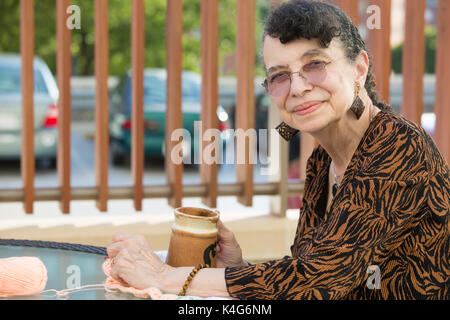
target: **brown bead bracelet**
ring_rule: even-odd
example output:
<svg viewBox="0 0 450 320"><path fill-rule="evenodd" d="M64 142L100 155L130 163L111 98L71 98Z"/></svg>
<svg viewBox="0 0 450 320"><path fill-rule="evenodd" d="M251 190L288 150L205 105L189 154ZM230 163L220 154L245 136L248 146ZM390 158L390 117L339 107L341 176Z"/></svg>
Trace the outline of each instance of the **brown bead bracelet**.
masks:
<svg viewBox="0 0 450 320"><path fill-rule="evenodd" d="M187 289L194 277L198 272L199 271L204 268L209 268L209 265L207 264L200 264L195 267L194 268L187 278L181 290L178 295L181 296L185 296L186 292Z"/></svg>

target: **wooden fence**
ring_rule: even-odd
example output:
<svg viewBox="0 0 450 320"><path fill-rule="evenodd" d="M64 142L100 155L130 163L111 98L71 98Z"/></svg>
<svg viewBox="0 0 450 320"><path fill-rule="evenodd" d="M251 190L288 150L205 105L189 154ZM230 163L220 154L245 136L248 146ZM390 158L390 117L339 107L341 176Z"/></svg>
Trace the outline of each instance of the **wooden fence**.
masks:
<svg viewBox="0 0 450 320"><path fill-rule="evenodd" d="M197 185L182 185L183 165L171 162L167 156L165 162L168 185L143 186L144 159L143 140L144 129L143 108L144 34L144 0L132 0L132 24L131 28L132 50L132 149L131 163L132 187L109 187L108 182L108 70L108 0L95 0L95 66L96 88L95 123L95 186L84 188L71 188L70 141L71 103L70 97L71 57L71 31L66 25L68 14L66 10L71 4L71 0L57 0L57 78L59 90L58 148L57 167L59 188L35 188L33 109L34 0L20 0L21 53L22 61L22 145L21 168L23 189L1 190L0 201L23 201L25 213L32 213L34 201L59 201L61 213L69 213L71 200L96 200L99 211L108 211L108 199L133 199L135 210L142 210L143 198L167 198L172 207L182 206L182 199L186 197L201 197L204 204L210 207L216 207L217 196L237 196L240 203L251 207L254 195L273 195L278 204L272 212L281 216L285 215L287 198L290 194L301 195L303 191L303 181L288 184L287 175L288 148L283 140L279 160L282 164L278 180L256 185L253 180L253 163L237 164L237 184L219 184L217 180L218 169L216 164L207 164L203 162L200 166L201 183ZM403 54L403 96L402 113L419 124L423 108L422 95L425 53L424 40L424 22L425 0L407 0L406 5L405 40ZM237 85L236 128L248 129L254 127L255 9L255 0L237 0ZM216 110L218 103L218 0L201 0L201 29L202 109L201 116L203 132L209 128L217 128ZM450 130L447 123L450 119L450 64L444 62L444 54L450 50L450 1L439 0L436 64L436 92L435 105L436 123L435 138L438 146L446 158L450 159ZM182 0L167 0L167 99L166 138L174 130L182 127L181 97L182 51ZM384 101L389 101L389 77L391 68L390 47L390 24L391 0L372 0L362 2L376 5L380 9L381 29L370 30L368 46L372 54L378 92ZM361 3L356 0L329 0L342 8L357 23L361 23ZM306 160L315 144L306 134L301 141L300 162L303 179ZM166 154L170 154L177 142L166 139ZM245 147L245 153L249 154L249 143Z"/></svg>

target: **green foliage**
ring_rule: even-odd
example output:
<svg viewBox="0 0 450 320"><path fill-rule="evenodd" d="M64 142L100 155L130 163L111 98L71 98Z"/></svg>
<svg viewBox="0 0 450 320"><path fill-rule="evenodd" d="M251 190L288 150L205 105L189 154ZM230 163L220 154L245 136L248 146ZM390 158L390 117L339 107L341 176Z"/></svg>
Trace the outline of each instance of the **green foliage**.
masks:
<svg viewBox="0 0 450 320"><path fill-rule="evenodd" d="M425 73L430 74L436 73L435 72L436 45L436 30L434 27L427 25L425 29ZM392 48L392 69L394 73L401 74L402 72L402 60L403 44L400 44Z"/></svg>
<svg viewBox="0 0 450 320"><path fill-rule="evenodd" d="M110 0L108 16L109 32L109 69L110 75L121 75L131 67L131 1L119 0ZM79 6L81 13L81 28L72 30L72 74L77 75L93 75L95 71L94 61L95 43L94 12L94 0L72 0L72 4ZM166 0L145 0L145 66L164 68L166 63ZM52 71L56 75L56 54L57 50L56 33L56 0L39 0L35 2L35 49L36 55L44 59ZM201 72L201 37L200 33L201 21L200 17L201 0L183 0L183 69ZM0 52L20 52L20 0L0 0ZM236 5L238 0L219 0L219 73L224 57L234 54L236 47ZM255 28L256 58L257 65L255 69L256 75L262 75L261 56L260 58L262 24L269 7L269 0L257 0L256 24Z"/></svg>
<svg viewBox="0 0 450 320"><path fill-rule="evenodd" d="M0 52L20 52L20 27L19 29L20 22L19 1L15 0L4 0L0 2L0 23L2 32L0 32Z"/></svg>

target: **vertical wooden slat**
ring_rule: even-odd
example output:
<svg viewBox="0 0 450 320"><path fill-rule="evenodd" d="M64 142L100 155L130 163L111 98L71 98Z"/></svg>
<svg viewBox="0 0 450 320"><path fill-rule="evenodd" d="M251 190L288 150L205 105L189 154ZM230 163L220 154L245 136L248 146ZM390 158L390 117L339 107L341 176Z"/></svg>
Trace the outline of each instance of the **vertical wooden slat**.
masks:
<svg viewBox="0 0 450 320"><path fill-rule="evenodd" d="M255 58L255 0L247 0L245 1L237 1L237 84L236 107L236 127L245 131L250 128L254 128L255 111L254 100L254 80ZM253 188L253 169L254 165L249 160L249 156L254 154L254 146L247 143L245 147L245 164L236 164L237 182L243 184L243 194L238 197L238 202L246 206L252 206Z"/></svg>
<svg viewBox="0 0 450 320"><path fill-rule="evenodd" d="M415 122L420 125L421 123L421 116L423 112L423 78L425 67L425 20L424 16L425 12L425 0L410 0L405 3L406 7L405 14L405 38L403 44L402 74L403 80L403 86L401 111L404 116L410 120Z"/></svg>
<svg viewBox="0 0 450 320"><path fill-rule="evenodd" d="M172 161L171 156L173 148L180 142L171 140L172 131L183 127L182 104L182 47L183 13L182 0L168 0L167 4L166 25L166 35L167 61L166 65L167 73L167 104L165 141L166 145L165 168L168 183L170 184L172 193L168 200L169 205L175 208L182 206L182 187L183 163L177 164Z"/></svg>
<svg viewBox="0 0 450 320"><path fill-rule="evenodd" d="M57 168L59 181L59 185L61 192L60 209L62 213L70 213L71 184L70 170L71 160L70 144L71 122L71 93L70 89L71 67L71 53L70 49L71 41L71 30L67 27L66 23L68 16L66 10L71 4L70 0L56 0L57 20L57 80L59 91L58 110L59 108L58 121L58 153Z"/></svg>
<svg viewBox="0 0 450 320"><path fill-rule="evenodd" d="M439 0L438 7L438 18L436 54L436 80L435 101L435 105L434 109L436 117L435 134L435 140L438 147L441 152L449 164L450 162L450 130L448 124L450 120L450 65L448 62L448 52L450 52L450 2L447 0Z"/></svg>
<svg viewBox="0 0 450 320"><path fill-rule="evenodd" d="M34 189L35 162L34 149L34 72L33 68L34 52L34 0L20 0L20 33L21 67L22 112L22 131L21 135L22 139L21 168L22 181L24 190L24 211L29 214L33 213Z"/></svg>
<svg viewBox="0 0 450 320"><path fill-rule="evenodd" d="M380 29L375 28L375 29L369 30L369 44L368 42L369 50L373 58L373 69L375 77L377 92L379 95L379 99L389 104L390 98L390 84L391 62L390 32L391 8L391 0L371 0L369 4L371 5L375 5L380 8L379 17L381 21Z"/></svg>
<svg viewBox="0 0 450 320"><path fill-rule="evenodd" d="M289 154L289 143L278 134L274 128L280 123L282 122L281 116L276 105L272 105L268 111L268 128L270 128L269 145L269 158L270 156L268 179L270 183L277 183L279 186L277 194L270 197L269 206L269 213L274 216L282 218L286 216L286 212L288 208L288 176Z"/></svg>
<svg viewBox="0 0 450 320"><path fill-rule="evenodd" d="M109 161L108 157L109 141L108 122L109 118L108 109L108 41L108 0L95 0L95 66L96 88L95 125L96 123L95 134L95 164L96 186L98 189L98 197L96 204L99 211L107 211L108 189L108 165Z"/></svg>
<svg viewBox="0 0 450 320"><path fill-rule="evenodd" d="M336 5L342 9L350 18L352 20L356 27L358 27L359 20L358 7L358 0L336 0Z"/></svg>
<svg viewBox="0 0 450 320"><path fill-rule="evenodd" d="M278 183L279 185L278 194L269 197L269 211L271 215L282 218L286 216L286 212L288 208L288 194L287 186L288 176L289 154L289 143L284 140L279 134L274 131L276 126L282 121L280 114L276 105L271 100L271 105L268 111L268 128L270 133L269 140L269 155L270 159L269 166L269 173L268 178L269 182ZM283 1L281 0L271 0L270 5L270 9L271 11L277 8Z"/></svg>
<svg viewBox="0 0 450 320"><path fill-rule="evenodd" d="M132 158L131 156L132 177L134 189L134 207L136 211L142 211L143 185L144 153L144 122L143 101L144 59L145 37L145 23L144 0L132 0L132 28L131 35L132 39L131 43L132 47L132 125Z"/></svg>
<svg viewBox="0 0 450 320"><path fill-rule="evenodd" d="M202 0L201 5L201 34L202 38L201 42L202 80L201 96L202 109L201 113L202 141L201 145L202 155L202 160L200 166L200 173L201 183L208 186L207 196L201 199L202 203L210 207L216 207L217 195L218 191L217 180L218 167L216 162L208 163L205 161L204 154L209 157L214 156L218 156L217 154L213 155L208 152L203 152L206 147L210 145L213 141L207 139L203 140L205 131L211 128L218 129L217 117L218 97L218 0Z"/></svg>

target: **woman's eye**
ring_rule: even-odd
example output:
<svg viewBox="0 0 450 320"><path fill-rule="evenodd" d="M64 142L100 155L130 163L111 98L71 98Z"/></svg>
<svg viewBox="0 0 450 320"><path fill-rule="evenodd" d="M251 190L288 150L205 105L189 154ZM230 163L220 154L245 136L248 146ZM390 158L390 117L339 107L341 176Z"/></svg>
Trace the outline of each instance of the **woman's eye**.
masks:
<svg viewBox="0 0 450 320"><path fill-rule="evenodd" d="M319 61L312 61L304 66L303 69L305 72L313 70L321 69L325 66L325 62Z"/></svg>
<svg viewBox="0 0 450 320"><path fill-rule="evenodd" d="M284 73L278 73L280 74L276 74L270 77L270 83L283 81L287 79L289 76L288 74Z"/></svg>

